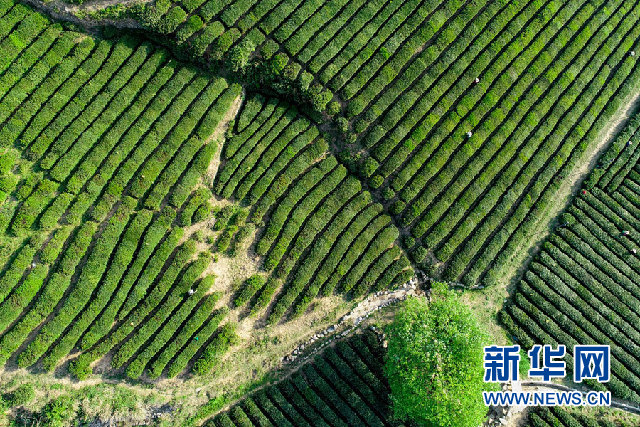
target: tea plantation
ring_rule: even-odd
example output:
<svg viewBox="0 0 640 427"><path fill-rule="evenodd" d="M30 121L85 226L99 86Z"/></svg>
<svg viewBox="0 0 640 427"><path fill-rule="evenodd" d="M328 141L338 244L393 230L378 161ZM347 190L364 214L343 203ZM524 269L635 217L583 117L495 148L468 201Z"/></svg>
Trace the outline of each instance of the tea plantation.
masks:
<svg viewBox="0 0 640 427"><path fill-rule="evenodd" d="M554 198L555 193L592 145L619 106L637 87L638 73L634 48L640 51L637 4L619 1L523 2L495 1L392 2L324 1L314 2L190 1L175 3L165 0L145 8L140 19L144 26L161 34L189 55L210 63L225 61L236 64L238 54L255 49L256 66L246 72L249 82L308 101L317 110L332 114L335 126L344 132L336 147L345 164L372 190L405 237L403 242L414 262L430 274L470 286L495 283L503 274L502 266L513 256Z"/></svg>
<svg viewBox="0 0 640 427"><path fill-rule="evenodd" d="M164 347L170 376L182 372L199 348L214 348L228 342L232 329L218 329L225 312L211 312L218 295L209 293L214 277L202 275L210 260L210 254L199 253L193 241L185 241L183 229L174 225L177 214L185 211L195 198L194 191L218 144L210 137L235 98L240 95L240 87L177 62L164 50L136 39L101 40L66 30L19 3L4 6L3 42L15 46L2 65L2 166L2 226L13 249L2 268L0 360L25 368L39 362L45 370L52 370L76 347L86 351L70 370L83 377L89 362L114 349L113 368L127 366L128 375L136 378ZM203 353L195 367L205 372L216 354ZM183 348L183 344L198 330L201 337L195 349ZM163 367L156 363L154 372L161 375Z"/></svg>
<svg viewBox="0 0 640 427"><path fill-rule="evenodd" d="M328 152L328 143L311 122L298 114L294 108L273 98L257 96L247 99L246 106L238 116L237 133L225 144L222 163L214 184L216 194L245 201L251 207L250 220L267 225L256 243L256 252L264 257L264 269L273 273L265 284L242 294L245 300L255 297L251 312L259 311L270 302L281 280L284 286L267 318L269 323L280 320L283 315L301 316L317 295L330 295L335 292L346 293L358 298L372 291L379 291L409 281L414 274L400 248L394 243L399 233L379 203L375 203L369 193L363 190L360 182Z"/></svg>
<svg viewBox="0 0 640 427"><path fill-rule="evenodd" d="M573 344L610 344L612 380L602 385L590 380L579 386L612 392L614 397L640 408L640 67L640 3L634 0L366 0L51 0L0 0L0 425L71 425L96 422L129 425L415 425L393 416L395 403L383 367L387 360L382 328L394 318L399 301L411 296L429 299L433 280L457 289L497 344L565 344L571 369ZM574 410L535 408L522 415L525 425L626 425L621 417L593 417Z"/></svg>
<svg viewBox="0 0 640 427"><path fill-rule="evenodd" d="M383 366L384 349L375 334L368 331L340 342L335 348L327 349L299 371L283 381L250 395L233 406L227 411L220 414L204 425L214 427L245 425L309 426L338 426L357 425L380 426L399 426L404 424L393 421L390 410L389 387L382 374Z"/></svg>
<svg viewBox="0 0 640 427"><path fill-rule="evenodd" d="M111 352L113 368L125 367L128 376L136 379L153 360L153 377L161 375L166 365L169 376L177 375L204 348L193 369L206 373L217 356L233 341L233 326L218 328L225 315L212 309L219 295L210 292L214 276L202 276L212 258L184 234L184 227L209 216L211 192L201 180L219 146L217 127L240 94L240 87L172 59L167 51L135 38L101 40L63 29L25 6L16 3L5 11L5 21L22 20L12 29L8 24L6 42L22 41L23 51L14 50L15 59L4 66L1 109L5 115L1 131L6 153L3 157L3 226L15 247L2 271L1 362L14 358L21 368L40 362L50 371L76 347L84 351L71 365L71 372L84 378L91 362ZM252 206L249 221L266 224L255 250L264 257L264 269L274 274L257 288L253 313L266 307L277 294L277 301L267 320L278 321L291 307L292 315L302 315L317 293L350 292L358 297L409 280L413 274L407 259L393 242L399 233L381 207L330 153L317 127L286 104L256 96L248 100L238 119L239 131L224 147L224 161L214 185L216 194L243 199L247 193ZM215 228L222 230L217 249L234 236L247 218L225 218L221 211ZM197 332L200 340L187 344ZM244 299L251 300L254 295L245 292Z"/></svg>
<svg viewBox="0 0 640 427"><path fill-rule="evenodd" d="M637 162L640 152L637 148L640 138L640 116L636 115L619 134L585 183L583 189L563 214L555 231L546 241L518 285L512 301L501 314L502 321L521 345L528 347L534 342L563 342L571 352L574 343L610 344L612 380L604 385L616 395L636 402L640 401L640 384L638 380L638 359L640 355L637 344L639 267L638 250L638 227L640 223L640 167Z"/></svg>

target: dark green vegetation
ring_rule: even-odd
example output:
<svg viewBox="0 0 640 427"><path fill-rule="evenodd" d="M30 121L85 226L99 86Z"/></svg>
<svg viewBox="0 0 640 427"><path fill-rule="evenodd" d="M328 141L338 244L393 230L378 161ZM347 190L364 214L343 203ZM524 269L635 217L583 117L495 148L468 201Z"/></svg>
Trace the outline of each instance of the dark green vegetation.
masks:
<svg viewBox="0 0 640 427"><path fill-rule="evenodd" d="M124 368L129 377L138 378L153 362L153 377L158 377L166 366L171 377L178 374L202 353L211 367L228 340L228 329L217 329L224 316L212 308L219 295L209 293L214 277L202 275L210 262L210 255L199 254L195 242L183 239L183 230L174 223L189 224L211 193L205 188L195 190L218 145L211 137L227 110L240 94L240 87L173 60L167 51L132 38L102 40L66 30L23 5L2 1L2 62L0 66L0 129L3 201L0 224L3 231L3 252L7 257L0 274L0 362L26 367L36 364L49 371L76 348L84 352L71 363L71 371L81 379L91 371L90 363L111 351L113 368ZM207 349L221 347L215 355Z"/></svg>
<svg viewBox="0 0 640 427"><path fill-rule="evenodd" d="M359 297L406 282L414 275L407 258L395 243L399 233L381 206L373 201L369 193L363 190L359 181L328 152L328 144L317 128L291 106L276 99L254 96L249 98L238 116L234 134L225 144L220 168L213 185L217 195L242 201L250 207L249 220L266 226L259 234L255 251L264 257L263 268L271 274L266 282L256 280L245 283L238 297L237 305L243 305L251 299L250 309L255 315L275 299L275 303L267 315L268 323L278 322L284 315L301 316L317 296L338 293Z"/></svg>
<svg viewBox="0 0 640 427"><path fill-rule="evenodd" d="M341 340L318 355L286 379L252 394L235 404L228 410L215 416L207 425L216 427L237 425L318 426L390 426L406 422L410 425L465 426L477 426L485 419L487 410L480 398L482 390L487 389L483 381L482 348L487 337L471 313L445 285L437 284L433 287L431 303L412 297L400 305L394 321L386 328L387 348L383 346L379 335L369 331Z"/></svg>
<svg viewBox="0 0 640 427"><path fill-rule="evenodd" d="M61 427L72 423L75 417L74 402L71 397L65 395L52 400L45 405L38 417L38 425L56 427Z"/></svg>
<svg viewBox="0 0 640 427"><path fill-rule="evenodd" d="M631 421L628 422L609 419L605 416L589 415L572 411L559 407L537 407L531 409L528 414L527 421L527 425L533 427L630 427L636 425Z"/></svg>
<svg viewBox="0 0 640 427"><path fill-rule="evenodd" d="M426 2L410 0L404 2L327 0L311 1L294 0L272 1L238 0L178 1L162 0L143 10L139 20L182 53L208 63L225 66L249 86L286 95L325 113L325 117L340 134L334 148L341 161L366 184L406 237L402 239L414 262L432 275L471 286L500 281L512 258L553 202L555 194L586 152L591 151L600 133L624 100L637 88L640 74L633 51L640 51L640 4L618 0L573 1L541 0L527 2L450 0Z"/></svg>
<svg viewBox="0 0 640 427"><path fill-rule="evenodd" d="M488 344L489 339L468 307L458 300L456 294L444 284L436 283L432 286L429 304L425 299L412 297L401 303L393 321L384 329L388 343L385 364L385 374L390 384L393 412L396 419L411 420L423 426L438 426L475 427L482 424L486 417L487 409L479 396L491 386L483 382L483 347Z"/></svg>
<svg viewBox="0 0 640 427"><path fill-rule="evenodd" d="M310 363L306 364L289 378L253 393L236 404L229 410L219 414L205 425L212 427L243 425L312 426L391 426L402 425L392 419L390 390L383 373L385 351L376 334L368 331L338 342L335 346L325 350Z"/></svg>
<svg viewBox="0 0 640 427"><path fill-rule="evenodd" d="M620 133L585 183L582 190L563 214L558 225L528 268L518 286L512 301L501 314L502 322L522 346L528 347L535 343L563 343L570 354L574 344L607 344L611 346L612 380L605 384L616 396L640 403L640 349L639 318L640 250L640 156L640 116L636 115ZM567 357L570 366L571 358Z"/></svg>
<svg viewBox="0 0 640 427"><path fill-rule="evenodd" d="M253 95L247 100L224 148L221 167L214 183L203 180L222 138L221 121L241 94L240 86L174 60L167 51L133 37L105 40L68 31L25 6L3 0L0 36L8 49L0 68L1 209L2 251L6 257L0 272L0 362L52 370L71 353L81 350L67 366L78 379L87 377L94 362L109 354L111 367L125 372L129 378L176 376L192 365L197 374L207 375L236 340L234 325L225 322L226 307L218 308L219 293L210 293L215 279L204 273L213 261L208 251L233 255L248 248L245 240L261 225L256 251L264 257L265 277L247 281L234 304L247 306L252 315L266 310L268 323L303 314L318 295L345 294L356 297L405 282L414 275L407 258L394 242L399 233L383 210L335 158L317 126L286 103ZM212 208L213 194L243 201L249 208ZM212 230L185 234L185 227L213 219Z"/></svg>
<svg viewBox="0 0 640 427"><path fill-rule="evenodd" d="M24 384L19 386L14 390L9 393L3 395L0 401L2 402L1 407L12 407L19 406L27 404L33 400L35 396L35 392L34 388L32 384Z"/></svg>
<svg viewBox="0 0 640 427"><path fill-rule="evenodd" d="M504 283L540 221L548 216L560 188L571 185L576 167L594 150L611 118L639 87L640 2L617 0L435 0L159 0L134 9L150 40L167 45L170 51L136 35L105 39L72 31L11 0L0 2L0 364L86 377L93 371L149 380L189 373L213 375L232 347L249 342L247 325L276 330L287 320L302 318L335 294L352 300L407 282L416 267L435 277L470 286ZM640 403L638 308L640 265L636 260L640 214L639 120L633 120L591 176L587 193L578 197L522 279L513 301L500 317L520 343L611 343L615 379L607 385L616 395ZM216 419L213 424L391 425L389 387L382 378L383 350L366 335L332 348L287 380L244 401ZM482 408L439 396L477 391L475 371L444 370L444 389L432 388L406 364L391 370L397 415L437 424L477 423ZM466 342L470 352L482 339L459 304L435 302L422 341ZM251 264L231 295L218 291L211 270L217 256L245 256ZM455 318L469 327L440 328L434 318ZM424 386L418 404L407 404L408 387ZM455 353L437 363L448 367L472 355ZM413 353L410 345L391 348L393 358ZM66 407L63 400L50 406L52 420ZM177 60L193 59L210 72ZM460 405L472 409L461 416Z"/></svg>

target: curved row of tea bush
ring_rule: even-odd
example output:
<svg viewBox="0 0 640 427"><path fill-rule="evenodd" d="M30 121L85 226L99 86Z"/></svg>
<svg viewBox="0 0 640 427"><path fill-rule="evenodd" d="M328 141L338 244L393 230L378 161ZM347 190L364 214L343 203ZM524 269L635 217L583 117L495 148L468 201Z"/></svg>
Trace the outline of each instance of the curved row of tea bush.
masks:
<svg viewBox="0 0 640 427"><path fill-rule="evenodd" d="M275 301L267 316L268 323L277 322L288 314L296 316L302 314L319 293L327 295L335 292L361 297L373 289L383 289L408 281L413 273L405 256L395 243L399 233L381 206L373 202L370 195L362 189L361 185L328 151L328 145L315 126L287 104L255 96L248 100L239 115L236 132L225 146L222 156L222 162L214 183L216 194L236 198L251 206L250 216L255 222L264 224L255 247L257 253L264 256L263 267L273 278L248 285L238 296L238 305L249 303L249 311L254 314L266 306L271 299Z"/></svg>
<svg viewBox="0 0 640 427"><path fill-rule="evenodd" d="M309 104L317 111L326 111L333 115L343 110L336 98L356 100L350 110L360 112L366 104L365 97L377 98L380 91L400 75L399 71L412 61L416 53L442 31L442 40L451 40L466 30L465 22L487 6L485 1L468 4L459 0L428 2L412 0L403 3L378 1L369 2L340 0L336 1L318 0L311 1L289 0L183 1L164 0L138 9L138 18L144 27L162 35L182 53L202 61L216 61L225 63L235 72L241 71L252 86L268 85L277 92L289 95Z"/></svg>
<svg viewBox="0 0 640 427"><path fill-rule="evenodd" d="M290 1L166 2L145 8L141 21L180 45L193 47L192 54L204 60L219 60L240 74L247 85L266 86L334 115L333 123L342 132L336 143L341 161L370 185L374 195L408 235L404 242L415 263L434 275L471 286L494 283L552 201L557 190L624 100L637 88L636 72L637 3L612 0L563 2L555 0L528 2L466 2L455 0L431 2ZM307 130L283 115L286 107L272 100L255 101L238 130L247 137L231 144L229 154L241 149L247 154L230 159L234 167L222 172L218 193L256 203L257 196L249 191L279 150L271 142L286 143L286 136L276 139L281 131L295 140ZM228 180L250 151L244 165L252 173ZM246 128L251 125L265 132L254 137ZM265 145L251 152L259 139L265 139ZM201 45L203 38L211 38L208 48ZM295 96L301 92L310 96L303 99ZM265 150L264 163L257 162Z"/></svg>
<svg viewBox="0 0 640 427"><path fill-rule="evenodd" d="M382 185L391 210L412 233L413 255L417 262L425 262L430 251L438 260L435 266L445 265L444 274L448 280L460 280L471 285L483 280L489 283L497 276L500 264L494 259L506 260L525 235L523 231L537 220L532 213L542 211L557 188L620 102L634 89L635 58L628 53L635 47L635 4L612 2L600 5L575 3L558 5L533 2L518 11L513 5L500 12L511 18L477 35L471 51L457 38L442 55L433 57L435 62L421 75L426 81L417 80L396 92L408 100L388 99L390 110L362 137L373 155L364 162L364 171L374 186ZM504 40L505 48L499 51L491 50L491 37ZM540 7L546 12L525 28L528 16L533 16ZM502 70L509 65L519 72L507 76ZM418 96L416 92L428 89L430 97ZM444 65L454 57L456 68ZM562 72L568 69L572 71L571 78ZM515 37L522 32L525 38Z"/></svg>
<svg viewBox="0 0 640 427"><path fill-rule="evenodd" d="M204 425L211 426L263 425L302 426L328 426L365 425L378 426L401 425L392 419L390 404L389 388L382 373L384 350L376 335L369 331L338 342L336 346L325 350L290 377L246 397L235 404L228 410L217 415Z"/></svg>
<svg viewBox="0 0 640 427"><path fill-rule="evenodd" d="M0 2L0 41L7 52L0 63L0 147L9 154L3 158L0 173L9 202L3 205L2 240L11 243L0 267L0 364L13 359L21 368L35 365L51 371L67 356L79 350L69 368L80 379L92 373L92 363L111 352L111 365L136 379L153 366L153 378L162 375L166 367L173 377L196 362L201 349L215 345L218 329L227 312L214 308L219 295L211 293L213 277L202 277L212 258L202 254L178 225L208 219L212 209L206 209L211 193L200 183L219 144L215 138L241 87L174 60L167 51L132 36L106 40L63 29L28 7L6 0Z"/></svg>

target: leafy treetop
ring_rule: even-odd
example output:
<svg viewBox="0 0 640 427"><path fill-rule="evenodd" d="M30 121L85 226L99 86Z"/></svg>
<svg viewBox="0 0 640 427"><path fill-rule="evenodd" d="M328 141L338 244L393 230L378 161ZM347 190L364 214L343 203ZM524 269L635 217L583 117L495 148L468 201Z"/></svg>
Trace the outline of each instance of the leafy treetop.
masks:
<svg viewBox="0 0 640 427"><path fill-rule="evenodd" d="M488 337L469 308L460 301L456 294L443 284L434 284L431 291L431 301L427 302L424 298L410 297L403 303L394 320L386 329L388 347L385 370L391 389L394 415L401 420L411 420L419 425L432 426L453 426L460 427L481 425L488 412L482 401L482 392L486 385L483 381L483 346L487 343Z"/></svg>

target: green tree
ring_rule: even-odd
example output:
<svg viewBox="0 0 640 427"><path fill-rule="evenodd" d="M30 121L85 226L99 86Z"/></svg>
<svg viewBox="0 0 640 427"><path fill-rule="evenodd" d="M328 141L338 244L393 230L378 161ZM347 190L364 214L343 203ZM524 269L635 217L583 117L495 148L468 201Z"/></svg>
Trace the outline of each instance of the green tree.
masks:
<svg viewBox="0 0 640 427"><path fill-rule="evenodd" d="M385 372L390 385L394 415L401 420L411 419L419 425L434 426L476 427L482 423L488 411L482 401L482 391L486 388L483 379L483 346L487 343L488 335L482 330L473 314L445 284L434 284L431 291L431 300L428 304L425 299L412 297L405 301L386 330L388 349L385 365Z"/></svg>

